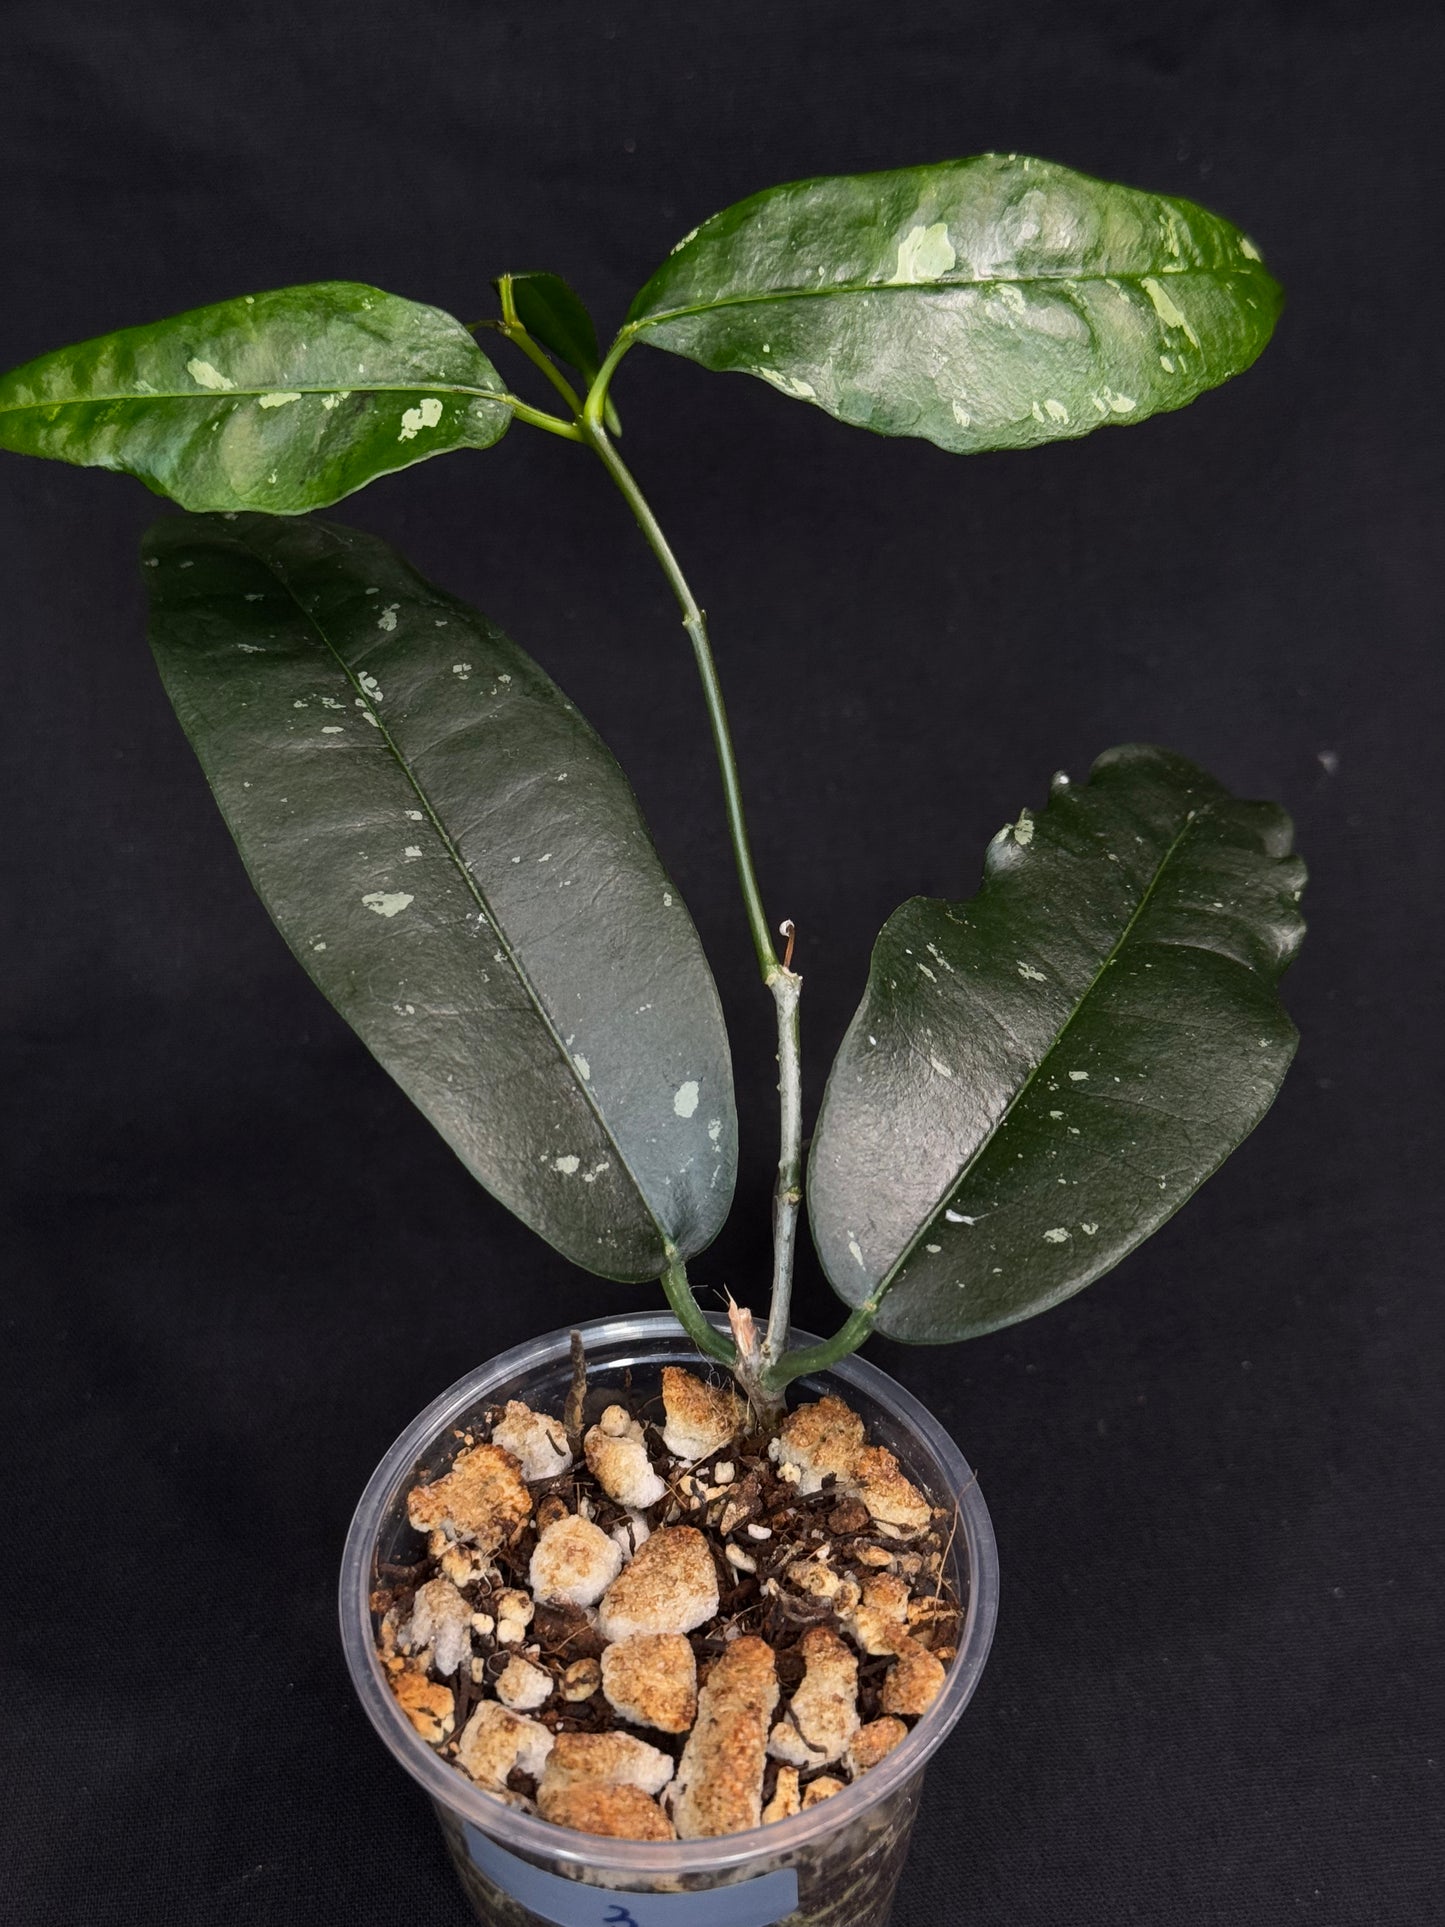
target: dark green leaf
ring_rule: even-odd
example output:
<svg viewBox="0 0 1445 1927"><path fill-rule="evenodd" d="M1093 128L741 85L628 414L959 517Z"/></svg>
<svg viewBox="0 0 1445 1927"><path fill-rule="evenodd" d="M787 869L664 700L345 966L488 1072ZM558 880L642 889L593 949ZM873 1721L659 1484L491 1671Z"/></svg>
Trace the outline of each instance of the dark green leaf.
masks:
<svg viewBox="0 0 1445 1927"><path fill-rule="evenodd" d="M1297 906L1304 879L1285 814L1272 805L1238 800L1184 759L1156 749L1129 746L1102 756L1083 789L1057 777L1047 810L1003 828L989 847L982 891L966 903L914 898L889 919L875 948L867 991L833 1066L812 1151L808 1187L815 1240L834 1288L853 1306L882 1297L878 1329L907 1342L942 1342L976 1335L1042 1311L1105 1273L1172 1214L1258 1122L1277 1092L1298 1040L1275 989L1304 934Z"/></svg>
<svg viewBox="0 0 1445 1927"><path fill-rule="evenodd" d="M585 384L590 385L602 363L594 324L581 299L564 279L548 272L527 272L501 277L497 284L500 293L506 285L518 321L537 341L582 376Z"/></svg>
<svg viewBox="0 0 1445 1927"><path fill-rule="evenodd" d="M637 296L625 326L638 337L717 369L746 371L849 422L883 433L921 436L958 452L1030 446L1179 407L1249 366L1269 340L1281 297L1252 243L1224 221L1186 201L1106 184L1050 163L1013 156L986 156L863 176L814 179L762 192L714 217L684 240Z"/></svg>
<svg viewBox="0 0 1445 1927"><path fill-rule="evenodd" d="M529 335L580 376L584 390L590 388L602 365L594 322L580 298L564 279L548 272L525 272L500 277L496 284L506 314L507 308ZM620 433L620 425L609 395L603 408L610 431Z"/></svg>
<svg viewBox="0 0 1445 1927"><path fill-rule="evenodd" d="M714 985L689 916L655 853L628 784L604 745L537 665L484 618L426 583L381 541L336 526L252 516L163 520L147 539L154 647L164 680L262 899L307 972L473 1171L498 1198L578 1264L617 1279L658 1277L671 1246L685 1256L705 1246L725 1218L734 1182L736 1134L729 1053Z"/></svg>
<svg viewBox="0 0 1445 1927"><path fill-rule="evenodd" d="M0 447L129 473L190 510L252 509L289 515L330 504L381 475L455 448L487 448L503 435L512 417L499 375L464 327L445 313L360 284L332 281L243 297L49 353L0 379Z"/></svg>

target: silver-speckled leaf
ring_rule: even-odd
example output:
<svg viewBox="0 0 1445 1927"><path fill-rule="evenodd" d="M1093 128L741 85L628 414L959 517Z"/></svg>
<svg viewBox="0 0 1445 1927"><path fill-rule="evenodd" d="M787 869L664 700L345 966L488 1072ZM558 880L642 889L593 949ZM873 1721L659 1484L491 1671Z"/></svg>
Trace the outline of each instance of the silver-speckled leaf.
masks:
<svg viewBox="0 0 1445 1927"><path fill-rule="evenodd" d="M831 1072L808 1168L813 1235L832 1284L850 1305L881 1301L877 1329L903 1341L940 1342L973 1336L1043 1311L1110 1269L1184 1203L1265 1114L1298 1042L1275 988L1304 935L1297 905L1306 873L1291 851L1291 823L1277 806L1240 800L1180 756L1135 745L1106 753L1084 787L1056 778L1048 808L1004 828L989 847L983 888L968 902L914 899L891 916L875 947L867 990Z"/></svg>
<svg viewBox="0 0 1445 1927"><path fill-rule="evenodd" d="M463 326L444 312L361 284L328 281L246 296L51 352L0 378L0 448L129 473L189 509L293 514L331 504L382 475L446 451L494 445L512 420L500 376Z"/></svg>
<svg viewBox="0 0 1445 1927"><path fill-rule="evenodd" d="M657 1278L673 1249L686 1257L708 1244L726 1216L735 1179L736 1129L729 1050L714 985L691 919L659 860L625 778L603 743L535 662L482 616L428 584L380 540L332 525L248 516L165 519L146 539L153 645L165 684L264 903L311 977L477 1176L501 1201L579 1265L617 1279Z"/></svg>
<svg viewBox="0 0 1445 1927"><path fill-rule="evenodd" d="M1101 182L1054 164L1018 156L987 156L865 175L807 180L762 192L716 215L681 243L634 300L624 332L717 369L747 372L846 421L884 434L920 436L958 452L1032 446L1179 407L1251 365L1270 337L1282 297L1251 242L1227 222L1187 201Z"/></svg>

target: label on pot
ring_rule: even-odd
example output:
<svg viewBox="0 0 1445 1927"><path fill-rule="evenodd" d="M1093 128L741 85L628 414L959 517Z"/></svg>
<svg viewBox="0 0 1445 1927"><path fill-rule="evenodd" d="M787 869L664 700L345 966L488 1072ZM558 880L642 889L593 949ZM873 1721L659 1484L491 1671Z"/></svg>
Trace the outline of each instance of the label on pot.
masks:
<svg viewBox="0 0 1445 1927"><path fill-rule="evenodd" d="M712 1890L680 1893L643 1893L586 1885L543 1870L505 1850L470 1822L464 1828L469 1854L475 1865L507 1894L556 1927L772 1927L799 1908L797 1873L792 1867Z"/></svg>

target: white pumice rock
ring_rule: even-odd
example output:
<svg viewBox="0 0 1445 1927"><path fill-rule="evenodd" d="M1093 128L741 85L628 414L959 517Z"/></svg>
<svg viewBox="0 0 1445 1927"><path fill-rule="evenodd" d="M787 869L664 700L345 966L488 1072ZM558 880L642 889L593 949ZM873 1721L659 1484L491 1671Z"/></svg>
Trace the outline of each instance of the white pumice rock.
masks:
<svg viewBox="0 0 1445 1927"><path fill-rule="evenodd" d="M562 1424L554 1418L535 1412L522 1402L513 1400L507 1403L503 1418L493 1427L492 1441L517 1458L524 1479L529 1483L543 1481L559 1476L571 1467L573 1459Z"/></svg>
<svg viewBox="0 0 1445 1927"><path fill-rule="evenodd" d="M413 1651L431 1647L433 1668L440 1675L450 1675L471 1658L471 1607L449 1578L438 1577L420 1587L415 1596L411 1619L406 1631L406 1642Z"/></svg>
<svg viewBox="0 0 1445 1927"><path fill-rule="evenodd" d="M601 1687L610 1705L626 1722L674 1734L689 1731L697 1714L697 1664L690 1642L682 1634L637 1635L606 1646L601 1659Z"/></svg>
<svg viewBox="0 0 1445 1927"><path fill-rule="evenodd" d="M539 1722L524 1717L489 1699L478 1705L465 1727L458 1744L457 1761L471 1778L490 1791L504 1788L508 1776L515 1768L536 1779L541 1777L554 1743L553 1735Z"/></svg>
<svg viewBox="0 0 1445 1927"><path fill-rule="evenodd" d="M680 1526L655 1531L603 1596L598 1611L598 1631L608 1644L639 1634L688 1633L716 1615L719 1603L716 1571L706 1540L695 1528Z"/></svg>
<svg viewBox="0 0 1445 1927"><path fill-rule="evenodd" d="M439 1561L442 1575L460 1588L491 1577L494 1571L490 1561L475 1547L449 1543L442 1553Z"/></svg>
<svg viewBox="0 0 1445 1927"><path fill-rule="evenodd" d="M727 1563L740 1573L755 1574L758 1568L756 1559L741 1548L733 1544L726 1546L725 1555Z"/></svg>
<svg viewBox="0 0 1445 1927"><path fill-rule="evenodd" d="M474 1612L471 1617L471 1624L474 1631L485 1637L489 1637L494 1634L496 1627L496 1622L493 1615L482 1612Z"/></svg>
<svg viewBox="0 0 1445 1927"><path fill-rule="evenodd" d="M632 1786L651 1797L659 1793L673 1778L674 1763L667 1754L634 1736L615 1731L602 1733L560 1733L548 1758L545 1774L538 1791L540 1800L563 1786L586 1783Z"/></svg>
<svg viewBox="0 0 1445 1927"><path fill-rule="evenodd" d="M801 1797L799 1789L799 1772L796 1766L783 1765L778 1772L773 1798L763 1810L761 1818L764 1825L796 1816L801 1810Z"/></svg>
<svg viewBox="0 0 1445 1927"><path fill-rule="evenodd" d="M633 1786L584 1781L550 1788L537 1805L542 1817L553 1824L589 1834L638 1841L660 1842L676 1839L674 1829L655 1801ZM618 1918L615 1911L607 1917Z"/></svg>
<svg viewBox="0 0 1445 1927"><path fill-rule="evenodd" d="M419 1735L430 1744L437 1745L454 1730L455 1700L451 1689L429 1679L421 1672L404 1669L389 1674L388 1682L402 1710Z"/></svg>
<svg viewBox="0 0 1445 1927"><path fill-rule="evenodd" d="M958 1609L952 1600L928 1591L921 1599L908 1599L907 1604L907 1629L922 1636L927 1632L935 1632L938 1621L947 1624L958 1619Z"/></svg>
<svg viewBox="0 0 1445 1927"><path fill-rule="evenodd" d="M536 1801L507 1787L479 1787L478 1790L488 1798L517 1811L529 1814L536 1814L538 1810Z"/></svg>
<svg viewBox="0 0 1445 1927"><path fill-rule="evenodd" d="M666 1495L666 1485L653 1468L648 1456L640 1424L635 1426L635 1435L622 1435L607 1431L601 1423L589 1429L583 1442L587 1465L610 1498L630 1509L643 1510L659 1502Z"/></svg>
<svg viewBox="0 0 1445 1927"><path fill-rule="evenodd" d="M894 1533L913 1534L927 1529L933 1511L924 1495L902 1474L895 1455L883 1447L872 1447L860 1453L852 1472L852 1481L857 1494L873 1519L882 1528L892 1528Z"/></svg>
<svg viewBox="0 0 1445 1927"><path fill-rule="evenodd" d="M910 1589L903 1579L891 1573L881 1573L865 1579L862 1596L864 1605L900 1622L906 1621L910 1600Z"/></svg>
<svg viewBox="0 0 1445 1927"><path fill-rule="evenodd" d="M551 1695L553 1684L550 1674L518 1655L513 1655L496 1682L497 1699L510 1710L521 1713L530 1712L543 1705Z"/></svg>
<svg viewBox="0 0 1445 1927"><path fill-rule="evenodd" d="M831 1603L840 1617L845 1617L858 1605L860 1594L858 1583L849 1575L836 1572L820 1553L810 1558L794 1561L786 1571L789 1585L813 1598Z"/></svg>
<svg viewBox="0 0 1445 1927"><path fill-rule="evenodd" d="M905 1582L892 1573L875 1573L864 1582L861 1602L848 1612L840 1614L850 1635L866 1654L877 1657L895 1655L899 1649L899 1642L909 1636L905 1618L910 1592Z"/></svg>
<svg viewBox="0 0 1445 1927"><path fill-rule="evenodd" d="M496 1617L496 1638L500 1645L518 1645L524 1640L535 1609L530 1595L516 1588L507 1588L498 1592L491 1601Z"/></svg>
<svg viewBox="0 0 1445 1927"><path fill-rule="evenodd" d="M910 1635L905 1635L897 1642L895 1662L886 1675L880 1694L880 1704L885 1715L915 1718L928 1711L943 1689L946 1675L942 1662Z"/></svg>
<svg viewBox="0 0 1445 1927"><path fill-rule="evenodd" d="M665 1447L675 1458L690 1464L728 1446L740 1434L745 1418L745 1407L729 1386L708 1385L680 1367L667 1366L662 1371L662 1394L666 1417L662 1432Z"/></svg>
<svg viewBox="0 0 1445 1927"><path fill-rule="evenodd" d="M888 1716L873 1721L859 1728L843 1757L843 1763L854 1780L876 1765L907 1738L908 1729L900 1718Z"/></svg>
<svg viewBox="0 0 1445 1927"><path fill-rule="evenodd" d="M650 1527L643 1512L631 1509L625 1522L620 1522L611 1529L610 1536L619 1548L624 1561L630 1560L650 1535Z"/></svg>
<svg viewBox="0 0 1445 1927"><path fill-rule="evenodd" d="M561 1686L563 1698L570 1703L581 1703L595 1696L602 1686L603 1672L599 1661L591 1656L574 1662L565 1669Z"/></svg>
<svg viewBox="0 0 1445 1927"><path fill-rule="evenodd" d="M915 1718L927 1711L942 1690L946 1677L944 1664L913 1636L906 1621L910 1593L905 1582L893 1574L876 1574L865 1583L862 1603L843 1619L847 1631L866 1654L895 1659L886 1676L879 1696L883 1714L894 1717Z"/></svg>
<svg viewBox="0 0 1445 1927"><path fill-rule="evenodd" d="M778 1466L780 1477L788 1478L787 1467L795 1467L800 1494L806 1496L821 1489L828 1475L846 1486L864 1449L865 1429L862 1419L840 1399L828 1395L814 1403L801 1406L789 1415L768 1450Z"/></svg>
<svg viewBox="0 0 1445 1927"><path fill-rule="evenodd" d="M751 1634L735 1639L715 1663L699 1695L698 1715L678 1766L671 1814L680 1839L714 1838L760 1826L767 1740L779 1693L774 1655L767 1643Z"/></svg>
<svg viewBox="0 0 1445 1927"><path fill-rule="evenodd" d="M767 1749L770 1756L796 1769L817 1768L829 1763L824 1753L809 1746L791 1720L786 1717L772 1726Z"/></svg>
<svg viewBox="0 0 1445 1927"><path fill-rule="evenodd" d="M880 1546L872 1545L865 1545L856 1549L855 1556L860 1563L876 1569L893 1570L896 1566L896 1556Z"/></svg>
<svg viewBox="0 0 1445 1927"><path fill-rule="evenodd" d="M826 1627L814 1627L805 1634L799 1646L805 1662L805 1676L794 1692L788 1710L790 1719L806 1746L821 1758L815 1763L833 1763L841 1758L861 1725L857 1706L858 1663L840 1637Z"/></svg>
<svg viewBox="0 0 1445 1927"><path fill-rule="evenodd" d="M844 1783L835 1777L824 1775L815 1780L804 1790L802 1798L802 1809L806 1811L844 1790Z"/></svg>
<svg viewBox="0 0 1445 1927"><path fill-rule="evenodd" d="M643 1439L645 1435L641 1422L635 1419L623 1405L613 1404L605 1409L596 1428L605 1436L617 1439Z"/></svg>
<svg viewBox="0 0 1445 1927"><path fill-rule="evenodd" d="M594 1523L574 1514L549 1525L538 1539L529 1565L529 1578L536 1600L542 1604L590 1607L596 1603L622 1570L624 1555L617 1542Z"/></svg>
<svg viewBox="0 0 1445 1927"><path fill-rule="evenodd" d="M474 1544L483 1555L494 1552L522 1526L531 1514L533 1502L515 1457L490 1442L460 1451L450 1471L432 1483L415 1486L407 1496L408 1519L415 1530L426 1533L439 1556L452 1541Z"/></svg>

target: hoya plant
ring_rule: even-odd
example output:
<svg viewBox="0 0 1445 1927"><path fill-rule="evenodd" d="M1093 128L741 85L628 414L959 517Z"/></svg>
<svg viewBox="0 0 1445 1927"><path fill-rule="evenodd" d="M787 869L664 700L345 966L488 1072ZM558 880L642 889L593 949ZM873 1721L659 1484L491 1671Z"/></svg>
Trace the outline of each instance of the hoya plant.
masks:
<svg viewBox="0 0 1445 1927"><path fill-rule="evenodd" d="M874 1331L925 1344L959 1341L1037 1314L1103 1275L1172 1214L1261 1119L1297 1043L1276 984L1300 943L1302 871L1281 809L1239 799L1183 757L1152 746L1109 749L1080 783L1056 774L1042 809L1022 808L989 844L976 896L910 899L883 926L859 1006L831 1069L806 1164L792 929L771 920L750 851L741 780L703 609L619 448L614 382L635 347L761 378L782 396L881 434L921 437L956 453L1031 448L1174 410L1251 365L1272 334L1281 294L1247 237L1204 209L1014 155L782 185L732 206L686 236L644 285L605 353L580 298L555 274L502 274L496 318L468 327L432 306L339 280L248 295L43 355L0 381L0 445L131 474L187 512L158 522L143 544L158 668L263 902L310 977L488 1190L568 1259L609 1280L657 1282L700 1352L734 1371L763 1423L776 1420L789 1382L843 1358ZM687 1270L724 1223L734 1190L738 1132L727 1034L699 938L616 761L544 670L484 616L423 579L386 543L310 514L411 463L497 444L514 423L568 441L622 492L680 604L721 774L723 813L761 979L776 1005L781 1116L770 1305L757 1319L735 1304L727 1336L703 1315ZM804 1203L820 1261L847 1314L825 1344L790 1350L790 1288Z"/></svg>

